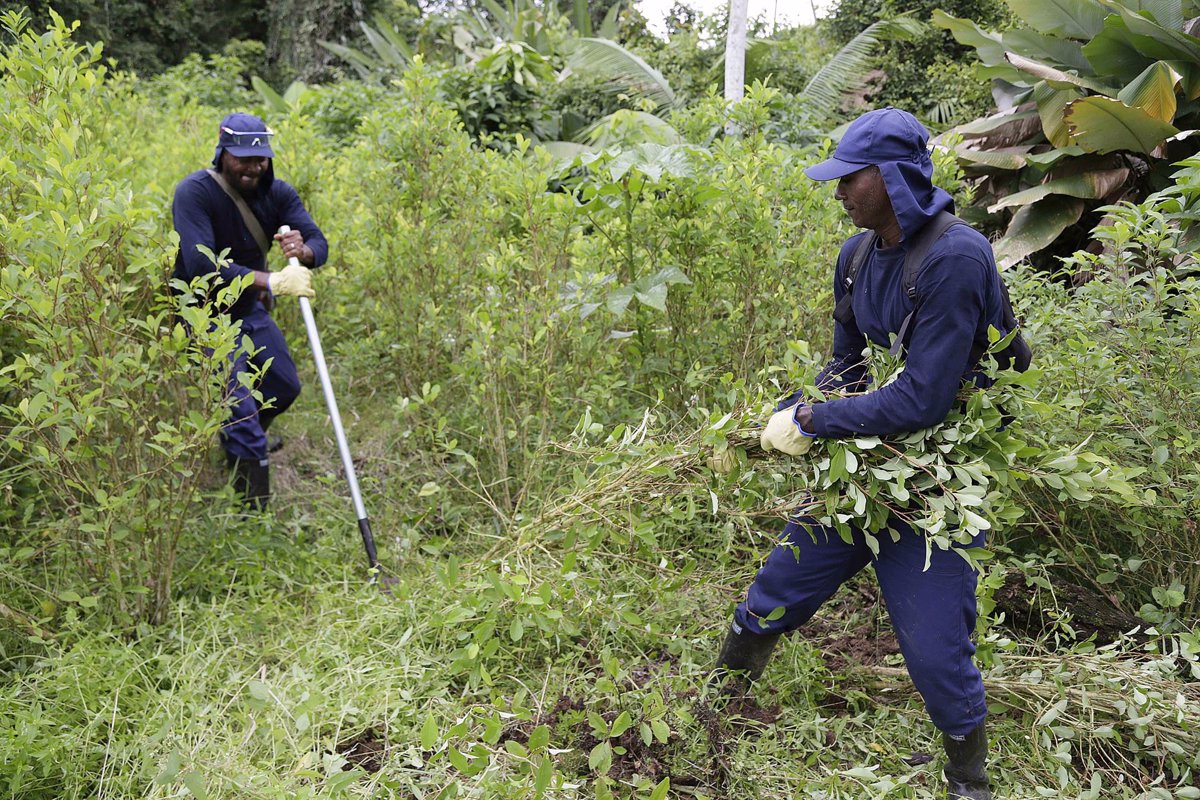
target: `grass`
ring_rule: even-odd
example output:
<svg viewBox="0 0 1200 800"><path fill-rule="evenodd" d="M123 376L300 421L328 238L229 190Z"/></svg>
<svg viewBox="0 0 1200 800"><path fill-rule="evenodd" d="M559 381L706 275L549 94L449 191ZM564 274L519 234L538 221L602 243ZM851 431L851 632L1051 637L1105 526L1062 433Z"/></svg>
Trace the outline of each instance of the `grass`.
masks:
<svg viewBox="0 0 1200 800"><path fill-rule="evenodd" d="M662 480L644 482L644 471L580 492L506 527L452 488L425 493L431 470L385 438L389 399L381 394L340 398L386 573L395 580L386 594L366 580L365 560L315 380L308 376L309 392L279 424L288 444L275 458L272 515L246 518L218 502L192 526L179 556L174 611L167 625L122 636L103 629L101 614L67 606L56 621L57 639L10 652L0 698L0 789L21 800L104 798L536 798L941 798L941 743L905 673L870 570L842 589L816 619L782 645L751 700L728 703L706 685L730 613L771 545L775 529L734 511L723 517L662 514ZM1173 783L1164 778L1166 757L1195 764L1200 707L1194 654L1175 657L1132 649L1051 650L1045 643L1012 641L996 626L981 636L998 797L1161 798L1200 797L1190 773ZM699 476L703 458L690 451L677 454L675 477ZM223 481L216 452L204 479L214 488ZM580 454L553 452L565 464Z"/></svg>
<svg viewBox="0 0 1200 800"><path fill-rule="evenodd" d="M545 797L648 796L669 777L671 797L927 798L940 796L940 746L903 669L869 573L844 588L817 620L781 648L751 702L723 709L705 683L729 613L766 550L721 526L685 535L667 529L661 561L649 561L618 537L556 534L504 558L490 526L427 531L398 524L398 494L369 493L383 556L396 581L389 596L366 582L349 502L319 482L281 487L273 517L258 519L218 513L192 534L180 559L179 596L171 623L128 640L66 619L60 643L13 674L4 686L5 774L14 798L535 797L542 768ZM1062 669L1062 657L1016 648L991 668L992 696L1010 703L993 720L995 776L1005 796L1084 796L1090 776L1075 776L1034 718L1057 699L1063 680L1085 688L1081 662L1059 681L1031 681L1030 672ZM1120 677L1137 671L1116 658L1106 660L1090 706L1105 718L1119 719ZM305 458L315 432L294 433L280 466ZM1174 724L1181 731L1197 722L1196 699L1183 684L1173 684L1190 699ZM1156 797L1106 780L1104 797ZM1112 765L1127 783L1142 766ZM1073 737L1084 738L1089 721L1080 718ZM1157 689L1174 685L1160 674Z"/></svg>

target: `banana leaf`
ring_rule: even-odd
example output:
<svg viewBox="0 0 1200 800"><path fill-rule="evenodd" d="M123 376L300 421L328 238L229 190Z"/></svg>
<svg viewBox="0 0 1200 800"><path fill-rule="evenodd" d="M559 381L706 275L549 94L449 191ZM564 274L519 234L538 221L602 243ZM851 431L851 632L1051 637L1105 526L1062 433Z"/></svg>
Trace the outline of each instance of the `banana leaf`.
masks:
<svg viewBox="0 0 1200 800"><path fill-rule="evenodd" d="M1030 205L1051 195L1063 195L1088 200L1102 200L1127 182L1130 174L1129 168L1123 167L1114 169L1090 171L1051 180L1026 190L1015 193L1002 199L988 208L989 213L994 213L1004 208Z"/></svg>
<svg viewBox="0 0 1200 800"><path fill-rule="evenodd" d="M1104 30L1082 47L1082 52L1097 73L1109 75L1123 83L1128 83L1155 61L1141 53L1131 41L1131 33L1123 18L1115 14L1106 18Z"/></svg>
<svg viewBox="0 0 1200 800"><path fill-rule="evenodd" d="M1065 117L1073 142L1091 152L1100 153L1128 150L1150 155L1168 138L1180 132L1177 128L1137 108L1132 108L1115 99L1100 97L1087 97L1072 103L1066 108Z"/></svg>
<svg viewBox="0 0 1200 800"><path fill-rule="evenodd" d="M1176 88L1181 82L1181 76L1172 66L1165 62L1155 62L1117 95L1117 99L1129 106L1140 109L1149 115L1169 124L1174 120L1177 108Z"/></svg>
<svg viewBox="0 0 1200 800"><path fill-rule="evenodd" d="M1097 0L1008 0L1008 5L1014 14L1034 30L1047 34L1088 41L1102 31L1107 10Z"/></svg>
<svg viewBox="0 0 1200 800"><path fill-rule="evenodd" d="M1082 215L1084 204L1081 199L1060 195L1054 195L1020 209L1013 217L1004 235L993 247L998 267L1003 270L1015 264L1025 257L1050 245L1067 227L1078 222Z"/></svg>
<svg viewBox="0 0 1200 800"><path fill-rule="evenodd" d="M1016 68L1028 73L1039 79L1044 80L1054 89L1069 89L1073 87L1092 91L1100 94L1111 95L1116 93L1116 88L1098 80L1069 73L1054 67L1012 52L1005 52L1005 59Z"/></svg>

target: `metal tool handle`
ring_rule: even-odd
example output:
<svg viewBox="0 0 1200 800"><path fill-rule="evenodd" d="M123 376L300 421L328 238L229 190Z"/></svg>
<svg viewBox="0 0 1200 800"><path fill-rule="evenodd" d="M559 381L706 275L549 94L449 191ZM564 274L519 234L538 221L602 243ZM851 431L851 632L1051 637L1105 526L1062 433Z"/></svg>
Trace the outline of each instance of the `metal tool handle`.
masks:
<svg viewBox="0 0 1200 800"><path fill-rule="evenodd" d="M361 497L354 467L328 371L318 331L309 298L299 297L299 303L316 367L319 376L353 502L360 531L371 569L378 566L376 548L368 517ZM297 257L288 258L289 265L301 265ZM288 225L279 227L279 233L286 233L291 230Z"/></svg>

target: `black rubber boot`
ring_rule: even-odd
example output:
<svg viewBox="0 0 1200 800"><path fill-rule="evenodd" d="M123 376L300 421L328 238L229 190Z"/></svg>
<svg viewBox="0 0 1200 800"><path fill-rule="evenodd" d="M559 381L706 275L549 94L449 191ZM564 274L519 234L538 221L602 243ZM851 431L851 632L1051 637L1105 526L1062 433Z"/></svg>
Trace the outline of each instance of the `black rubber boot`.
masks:
<svg viewBox="0 0 1200 800"><path fill-rule="evenodd" d="M947 800L991 800L992 796L989 780L985 771L988 747L985 727L983 722L959 741L943 732L943 745L949 761L944 771L948 786Z"/></svg>
<svg viewBox="0 0 1200 800"><path fill-rule="evenodd" d="M713 678L713 683L727 683L726 679L732 674L737 674L741 688L745 690L762 675L773 651L782 634L778 633L757 634L748 632L734 620L718 656Z"/></svg>
<svg viewBox="0 0 1200 800"><path fill-rule="evenodd" d="M245 507L251 510L262 511L267 508L270 495L269 460L241 459L234 458L233 463L233 485L236 491L243 496Z"/></svg>

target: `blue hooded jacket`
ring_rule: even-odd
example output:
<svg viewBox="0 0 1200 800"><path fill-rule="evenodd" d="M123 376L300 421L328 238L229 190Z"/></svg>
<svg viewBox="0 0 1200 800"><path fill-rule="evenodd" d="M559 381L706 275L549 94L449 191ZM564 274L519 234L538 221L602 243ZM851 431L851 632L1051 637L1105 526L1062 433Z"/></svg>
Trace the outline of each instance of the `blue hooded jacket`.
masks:
<svg viewBox="0 0 1200 800"><path fill-rule="evenodd" d="M935 425L945 419L964 380L970 380L976 365L969 361L975 343L986 346L989 325L1004 333L1002 287L989 242L981 234L965 225L954 225L942 235L929 250L915 281L919 308L913 321L902 374L894 381L875 391L815 404L812 409L813 426L817 436L834 437L899 434ZM833 357L816 381L819 388L865 391L869 381L862 354L868 340L887 349L913 305L902 284L906 248L917 233L943 210L953 210L953 200L947 192L932 185L932 165L920 136L920 152L903 159L872 161L880 169L891 204L903 232L903 241L891 248L876 246L858 270L852 298L855 325L847 326L835 321ZM865 231L850 238L840 249L834 281L835 303L845 292L842 277L862 237L871 235ZM882 124L892 124L902 114L906 125L925 131L909 114L892 109L882 109ZM823 179L819 170L837 158L811 169L810 176ZM841 174L854 170L845 165Z"/></svg>
<svg viewBox="0 0 1200 800"><path fill-rule="evenodd" d="M196 246L205 245L217 256L228 247L229 263L218 270L222 278L229 281L257 270L267 270L266 259L233 201L203 169L185 177L176 187L172 209L175 228L180 238L180 247L176 258L173 277L187 281L214 271L214 264ZM269 238L284 224L300 232L314 256L314 268L326 263L328 255L328 242L307 211L294 188L285 182L274 177L272 160L261 179L254 196L246 198L247 203ZM250 311L259 293L251 286L227 311L237 320ZM224 148L219 142L212 162L218 167Z"/></svg>

